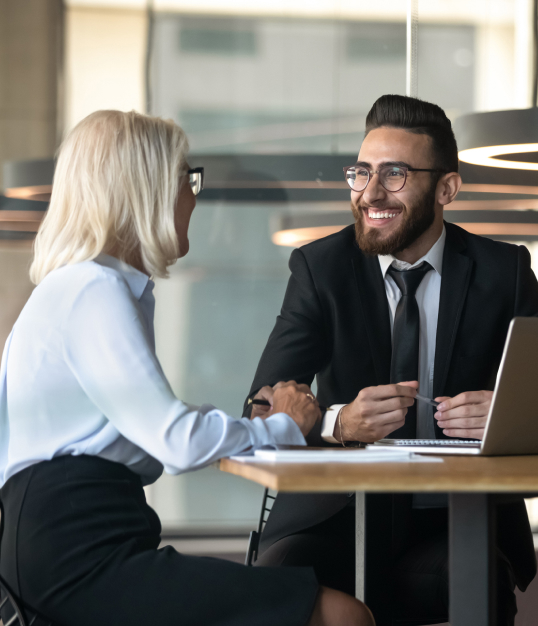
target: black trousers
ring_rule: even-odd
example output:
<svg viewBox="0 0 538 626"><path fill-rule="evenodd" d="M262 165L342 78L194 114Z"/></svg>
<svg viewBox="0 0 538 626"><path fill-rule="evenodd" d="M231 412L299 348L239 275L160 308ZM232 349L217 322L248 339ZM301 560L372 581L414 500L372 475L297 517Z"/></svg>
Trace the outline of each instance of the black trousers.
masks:
<svg viewBox="0 0 538 626"><path fill-rule="evenodd" d="M296 569L250 568L223 560L182 555L170 547L159 549L161 525L156 513L147 505L139 476L122 465L89 456L74 457L66 456L31 466L10 478L0 492L5 514L5 525L1 545L0 573L25 604L62 626L116 626L123 623L132 626L212 626L272 626L276 625L303 626L309 619L318 593L318 584L312 569Z"/></svg>
<svg viewBox="0 0 538 626"><path fill-rule="evenodd" d="M406 548L395 560L392 580L394 604L394 621L409 626L417 626L448 622L448 512L446 508L438 509L418 509L412 511L412 534ZM255 566L313 566L320 584L355 595L355 522L354 507L346 507L333 517L300 533L288 536L276 542L261 554ZM515 582L511 566L501 551L498 551L497 573L498 626L513 626L517 608L515 594Z"/></svg>

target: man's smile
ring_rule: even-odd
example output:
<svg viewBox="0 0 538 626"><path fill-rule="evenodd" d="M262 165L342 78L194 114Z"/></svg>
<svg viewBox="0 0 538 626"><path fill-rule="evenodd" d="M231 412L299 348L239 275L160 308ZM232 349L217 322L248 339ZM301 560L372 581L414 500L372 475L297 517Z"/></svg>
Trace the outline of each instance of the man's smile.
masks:
<svg viewBox="0 0 538 626"><path fill-rule="evenodd" d="M363 209L366 224L377 227L392 223L396 220L403 211L401 208L393 208L381 209L373 207L367 207Z"/></svg>

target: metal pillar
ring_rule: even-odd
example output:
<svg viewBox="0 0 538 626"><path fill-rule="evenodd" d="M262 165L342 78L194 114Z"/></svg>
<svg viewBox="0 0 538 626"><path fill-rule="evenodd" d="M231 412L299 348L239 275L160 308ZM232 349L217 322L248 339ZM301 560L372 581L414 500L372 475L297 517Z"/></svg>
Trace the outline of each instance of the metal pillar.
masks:
<svg viewBox="0 0 538 626"><path fill-rule="evenodd" d="M450 497L449 524L449 553L450 589L449 612L451 626L496 626L496 567L495 508L493 495L470 493L452 493Z"/></svg>
<svg viewBox="0 0 538 626"><path fill-rule="evenodd" d="M417 66L418 62L418 0L407 0L407 38L406 61L406 96L417 97L418 93L418 70Z"/></svg>

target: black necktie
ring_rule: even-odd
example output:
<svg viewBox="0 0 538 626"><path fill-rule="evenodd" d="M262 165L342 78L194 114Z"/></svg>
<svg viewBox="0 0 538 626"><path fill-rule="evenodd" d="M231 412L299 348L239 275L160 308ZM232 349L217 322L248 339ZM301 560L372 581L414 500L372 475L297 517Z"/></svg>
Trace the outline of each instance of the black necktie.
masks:
<svg viewBox="0 0 538 626"><path fill-rule="evenodd" d="M395 383L418 380L419 356L419 343L420 321L418 305L415 297L416 291L426 273L433 269L429 263L425 262L420 266L414 269L400 271L391 266L387 271L400 289L402 295L396 309L394 320L390 382ZM416 403L407 411L405 425L391 434L391 438L416 438Z"/></svg>

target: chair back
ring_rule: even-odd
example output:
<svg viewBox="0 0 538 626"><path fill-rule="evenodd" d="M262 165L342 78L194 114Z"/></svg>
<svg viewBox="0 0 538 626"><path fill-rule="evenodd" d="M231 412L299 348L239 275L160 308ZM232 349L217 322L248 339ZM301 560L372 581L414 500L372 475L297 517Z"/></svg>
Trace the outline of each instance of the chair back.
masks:
<svg viewBox="0 0 538 626"><path fill-rule="evenodd" d="M35 614L31 622L27 622L13 594L3 579L0 576L0 612L1 624L4 626L34 626L38 614Z"/></svg>
<svg viewBox="0 0 538 626"><path fill-rule="evenodd" d="M269 490L267 487L264 492L258 527L256 531L251 531L247 551L245 562L245 565L251 566L257 558L260 539L267 520L268 514L272 510L268 506L268 500L274 501L276 496L269 495Z"/></svg>

